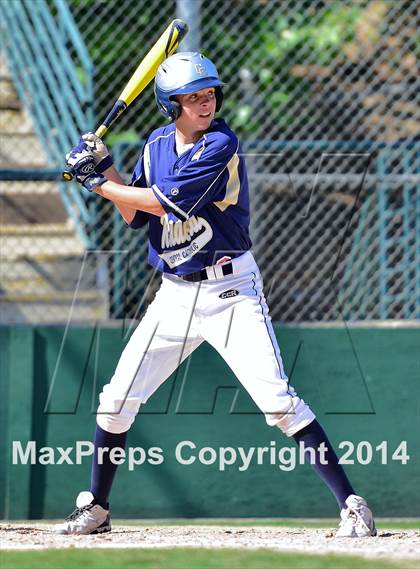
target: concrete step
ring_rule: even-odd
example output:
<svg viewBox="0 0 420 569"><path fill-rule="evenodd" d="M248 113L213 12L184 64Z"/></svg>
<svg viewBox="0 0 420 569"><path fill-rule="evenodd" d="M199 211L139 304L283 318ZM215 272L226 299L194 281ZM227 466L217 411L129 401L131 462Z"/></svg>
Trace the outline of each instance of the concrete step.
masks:
<svg viewBox="0 0 420 569"><path fill-rule="evenodd" d="M31 134L34 130L32 121L26 109L19 108L17 109L10 108L6 109L0 107L0 132L10 132Z"/></svg>
<svg viewBox="0 0 420 569"><path fill-rule="evenodd" d="M0 74L0 131L25 132L29 132L33 129L31 121L28 124L28 116L23 107L18 97L13 80L8 76Z"/></svg>
<svg viewBox="0 0 420 569"><path fill-rule="evenodd" d="M5 53L2 51L0 51L0 75L3 76L10 77L10 72L7 65L6 60Z"/></svg>
<svg viewBox="0 0 420 569"><path fill-rule="evenodd" d="M34 257L41 254L45 254L61 256L70 255L82 255L85 249L84 245L79 237L76 233L73 226L69 220L65 223L57 224L48 224L8 225L0 227L0 262L6 261L15 260L24 256L30 257Z"/></svg>
<svg viewBox="0 0 420 569"><path fill-rule="evenodd" d="M0 74L0 108L8 108L8 102L12 103L11 108L21 108L21 106L15 86L13 81L11 77L4 74Z"/></svg>
<svg viewBox="0 0 420 569"><path fill-rule="evenodd" d="M64 224L68 217L58 192L52 193L12 193L4 194L0 193L0 221L2 226L19 226L49 224Z"/></svg>
<svg viewBox="0 0 420 569"><path fill-rule="evenodd" d="M56 182L42 181L34 181L14 180L10 181L0 180L0 196L19 195L21 196L26 195L37 195L42 194L59 195L58 187ZM13 169L11 165L3 165L4 169Z"/></svg>
<svg viewBox="0 0 420 569"><path fill-rule="evenodd" d="M0 111L8 111L21 112L22 106L19 100L17 99L5 97L0 97Z"/></svg>
<svg viewBox="0 0 420 569"><path fill-rule="evenodd" d="M28 133L4 132L0 132L0 167L7 163L15 164L16 166L23 167L28 164L35 165L38 167L47 166L47 157L45 152L37 137L34 133Z"/></svg>
<svg viewBox="0 0 420 569"><path fill-rule="evenodd" d="M52 293L73 292L78 282L81 290L91 291L96 289L96 275L97 269L95 259L92 255L84 260L84 256L66 255L62 256L52 254L48 255L24 256L11 260L4 259L2 263L2 269L0 277L1 286L6 290L28 294L35 292ZM37 288L40 284L41 289Z"/></svg>
<svg viewBox="0 0 420 569"><path fill-rule="evenodd" d="M27 323L36 324L40 323L45 324L61 323L66 322L71 316L71 322L76 323L81 322L93 324L99 320L104 320L108 318L108 306L106 302L99 299L87 301L80 300L73 304L72 300L69 301L51 300L42 301L38 299L34 301L28 300L17 300L9 301L0 299L0 322L11 324L20 324Z"/></svg>
<svg viewBox="0 0 420 569"><path fill-rule="evenodd" d="M41 254L31 257L26 256L19 257L11 261L4 261L2 265L2 271L1 275L2 283L4 280L11 281L21 278L26 279L37 278L40 273L45 274L46 272L53 275L59 272L64 275L66 274L66 267L70 268L73 275L77 264L80 268L82 261L82 257L74 256L58 256L54 254L47 255Z"/></svg>
<svg viewBox="0 0 420 569"><path fill-rule="evenodd" d="M87 321L108 317L108 291L98 289L97 282L108 282L103 272L107 270L102 258L97 259L94 255L89 255L86 259L82 256L69 256L59 257L52 255L39 255L35 257L21 257L13 261L3 260L1 264L0 287L0 322L49 322L66 321L72 308L73 319Z"/></svg>
<svg viewBox="0 0 420 569"><path fill-rule="evenodd" d="M99 292L93 290L87 291L79 291L75 292L75 290L67 291L51 291L46 288L44 291L38 284L36 289L32 290L23 290L18 287L0 290L0 300L10 302L51 303L55 304L76 302L87 303L87 302L102 303L102 298Z"/></svg>
<svg viewBox="0 0 420 569"><path fill-rule="evenodd" d="M3 99L13 99L18 100L18 95L12 78L4 73L0 73L0 106Z"/></svg>
<svg viewBox="0 0 420 569"><path fill-rule="evenodd" d="M70 220L68 220L63 223L39 224L5 225L0 225L0 235L9 236L17 235L40 236L47 234L53 236L57 235L62 236L74 234L74 229Z"/></svg>

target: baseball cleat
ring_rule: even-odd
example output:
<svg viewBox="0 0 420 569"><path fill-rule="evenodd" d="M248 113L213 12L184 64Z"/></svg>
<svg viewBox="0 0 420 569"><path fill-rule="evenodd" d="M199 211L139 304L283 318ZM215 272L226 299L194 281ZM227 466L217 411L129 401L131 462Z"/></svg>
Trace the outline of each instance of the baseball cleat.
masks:
<svg viewBox="0 0 420 569"><path fill-rule="evenodd" d="M366 502L361 496L351 495L346 500L347 508L341 510L341 521L335 537L367 537L376 536L377 532L371 511Z"/></svg>
<svg viewBox="0 0 420 569"><path fill-rule="evenodd" d="M79 492L76 503L76 508L71 515L66 518L64 522L53 527L53 532L66 535L81 535L105 533L111 531L111 527L109 514L109 510L105 509L96 503L95 499L92 493L87 491Z"/></svg>

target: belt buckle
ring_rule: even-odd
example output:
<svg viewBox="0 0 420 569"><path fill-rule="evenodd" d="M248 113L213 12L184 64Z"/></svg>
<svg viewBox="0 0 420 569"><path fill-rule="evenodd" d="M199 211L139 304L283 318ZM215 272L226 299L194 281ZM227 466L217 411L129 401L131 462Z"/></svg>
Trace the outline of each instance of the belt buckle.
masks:
<svg viewBox="0 0 420 569"><path fill-rule="evenodd" d="M217 264L213 266L212 269L213 270L215 279L217 280L224 277L223 266L224 265L219 264L219 265Z"/></svg>

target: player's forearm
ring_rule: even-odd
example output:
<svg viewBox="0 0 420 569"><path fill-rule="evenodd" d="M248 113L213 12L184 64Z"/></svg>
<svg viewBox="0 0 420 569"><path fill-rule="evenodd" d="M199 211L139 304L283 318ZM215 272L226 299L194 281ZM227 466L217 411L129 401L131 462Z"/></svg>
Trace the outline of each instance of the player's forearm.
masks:
<svg viewBox="0 0 420 569"><path fill-rule="evenodd" d="M134 208L130 207L118 202L113 202L116 207L120 213L126 223L129 224L133 221L134 217L135 217L136 211Z"/></svg>
<svg viewBox="0 0 420 569"><path fill-rule="evenodd" d="M132 207L125 205L120 202L114 201L114 203L124 220L128 225L132 222L134 218L136 213L136 209ZM107 178L107 179L122 185L124 185L124 181L117 170L116 170L115 166L112 166L103 173Z"/></svg>
<svg viewBox="0 0 420 569"><path fill-rule="evenodd" d="M106 169L103 173L105 177L109 180L117 183L122 185L126 185L123 179L113 164L110 168Z"/></svg>
<svg viewBox="0 0 420 569"><path fill-rule="evenodd" d="M128 186L109 180L95 190L101 196L117 204L119 208L124 206L149 213L160 217L165 214L165 211L155 196L151 188L140 188Z"/></svg>

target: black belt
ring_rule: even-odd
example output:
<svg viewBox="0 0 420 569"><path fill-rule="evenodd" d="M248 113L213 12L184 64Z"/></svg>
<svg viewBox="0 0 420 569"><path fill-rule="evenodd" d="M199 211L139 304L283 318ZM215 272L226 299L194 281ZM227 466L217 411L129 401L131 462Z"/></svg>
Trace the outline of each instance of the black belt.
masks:
<svg viewBox="0 0 420 569"><path fill-rule="evenodd" d="M209 268L204 268L199 271L183 275L180 275L180 278L186 281L193 282L198 282L206 280L210 278L207 271L212 272L212 267L207 267ZM233 274L233 266L232 262L221 265L223 276L227 276L228 275Z"/></svg>

